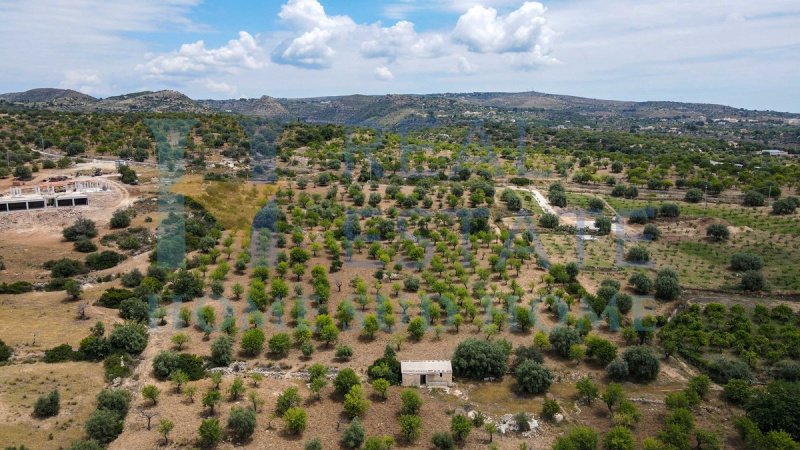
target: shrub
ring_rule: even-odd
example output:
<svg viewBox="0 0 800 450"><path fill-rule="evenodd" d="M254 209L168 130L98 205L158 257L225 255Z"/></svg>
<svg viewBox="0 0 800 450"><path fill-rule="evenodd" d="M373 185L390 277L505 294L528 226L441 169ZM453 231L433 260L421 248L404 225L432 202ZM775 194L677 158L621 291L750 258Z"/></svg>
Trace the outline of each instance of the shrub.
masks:
<svg viewBox="0 0 800 450"><path fill-rule="evenodd" d="M609 378L615 381L621 381L626 379L629 375L629 370L628 363L624 359L620 358L616 358L606 367L606 371Z"/></svg>
<svg viewBox="0 0 800 450"><path fill-rule="evenodd" d="M105 389L98 394L97 399L97 410L108 410L113 412L120 417L124 417L127 415L130 404L131 396L129 392L121 389Z"/></svg>
<svg viewBox="0 0 800 450"><path fill-rule="evenodd" d="M345 396L343 408L347 415L352 418L361 417L365 414L368 407L369 407L370 403L365 397L362 385L353 385L350 390Z"/></svg>
<svg viewBox="0 0 800 450"><path fill-rule="evenodd" d="M123 431L123 422L118 414L112 410L97 408L91 415L85 423L85 429L87 436L91 439L96 441L101 444L107 444L113 441Z"/></svg>
<svg viewBox="0 0 800 450"><path fill-rule="evenodd" d="M598 437L597 432L591 428L586 426L578 426L571 429L564 435L557 438L553 446L553 450L597 450Z"/></svg>
<svg viewBox="0 0 800 450"><path fill-rule="evenodd" d="M658 358L650 347L644 346L636 346L627 348L623 354L623 358L628 365L629 373L634 380L641 382L648 382L654 380L658 374L660 365Z"/></svg>
<svg viewBox="0 0 800 450"><path fill-rule="evenodd" d="M335 391L341 395L347 394L354 385L359 385L361 384L360 380L354 370L350 368L346 368L339 371L333 382L334 387Z"/></svg>
<svg viewBox="0 0 800 450"><path fill-rule="evenodd" d="M629 278L628 282L632 285L634 290L637 294L644 295L648 294L653 288L653 283L649 277L643 272L636 272Z"/></svg>
<svg viewBox="0 0 800 450"><path fill-rule="evenodd" d="M525 360L517 366L515 371L516 385L517 390L523 394L540 394L546 392L552 383L553 378L551 371L542 365L529 360Z"/></svg>
<svg viewBox="0 0 800 450"><path fill-rule="evenodd" d="M129 322L122 325L116 325L109 336L109 342L113 350L125 352L134 355L138 355L146 348L148 337L147 328L142 324L133 322Z"/></svg>
<svg viewBox="0 0 800 450"><path fill-rule="evenodd" d="M602 235L606 235L611 232L612 224L611 220L605 216L600 216L595 219L594 225L598 230L598 234Z"/></svg>
<svg viewBox="0 0 800 450"><path fill-rule="evenodd" d="M73 259L65 258L47 262L44 266L45 268L50 270L52 278L68 278L73 276L82 274L88 272L82 262Z"/></svg>
<svg viewBox="0 0 800 450"><path fill-rule="evenodd" d="M703 191L697 188L692 188L687 191L684 198L685 201L691 203L698 203L703 200L704 196Z"/></svg>
<svg viewBox="0 0 800 450"><path fill-rule="evenodd" d="M227 427L235 441L245 441L254 433L256 426L256 414L254 410L250 408L245 408L234 406L231 410L227 423Z"/></svg>
<svg viewBox="0 0 800 450"><path fill-rule="evenodd" d="M45 418L54 416L59 413L60 405L60 395L58 390L54 390L47 394L39 397L34 404L33 415L39 418Z"/></svg>
<svg viewBox="0 0 800 450"><path fill-rule="evenodd" d="M356 417L344 431L342 437L342 445L346 448L355 449L359 448L363 444L365 436L365 431L359 420Z"/></svg>
<svg viewBox="0 0 800 450"><path fill-rule="evenodd" d="M730 265L732 270L739 271L760 270L763 265L761 258L753 254L742 252L738 252L731 255Z"/></svg>
<svg viewBox="0 0 800 450"><path fill-rule="evenodd" d="M709 394L711 381L709 377L705 375L698 375L691 378L687 386L687 389L696 393L700 398L704 398Z"/></svg>
<svg viewBox="0 0 800 450"><path fill-rule="evenodd" d="M97 251L97 245L92 242L91 240L87 239L80 239L74 242L74 247L75 251L83 253L89 253Z"/></svg>
<svg viewBox="0 0 800 450"><path fill-rule="evenodd" d="M548 420L553 420L556 414L560 413L561 409L557 401L553 399L545 399L542 410L542 417Z"/></svg>
<svg viewBox="0 0 800 450"><path fill-rule="evenodd" d="M557 215L549 213L546 213L541 216L538 221L540 226L544 228L553 229L558 227L559 223L559 219Z"/></svg>
<svg viewBox="0 0 800 450"><path fill-rule="evenodd" d="M592 358L599 364L602 366L606 366L617 357L617 346L608 340L594 336L588 336L585 340L587 357Z"/></svg>
<svg viewBox="0 0 800 450"><path fill-rule="evenodd" d="M774 365L771 372L774 378L781 380L793 382L800 381L800 362L792 360L782 360Z"/></svg>
<svg viewBox="0 0 800 450"><path fill-rule="evenodd" d="M435 432L432 437L432 443L435 448L439 450L450 450L454 449L456 445L452 435L447 432Z"/></svg>
<svg viewBox="0 0 800 450"><path fill-rule="evenodd" d="M633 450L635 447L635 440L630 430L622 426L618 426L609 430L603 441L603 450Z"/></svg>
<svg viewBox="0 0 800 450"><path fill-rule="evenodd" d="M472 428L472 424L470 419L466 416L461 414L455 414L451 419L451 431L453 438L456 442L463 443L468 436Z"/></svg>
<svg viewBox="0 0 800 450"><path fill-rule="evenodd" d="M62 234L67 241L76 241L82 239L90 239L96 237L98 233L96 227L95 223L91 220L84 218L79 218L70 226L63 229Z"/></svg>
<svg viewBox="0 0 800 450"><path fill-rule="evenodd" d="M284 358L288 355L292 345L290 336L286 333L278 333L269 338L268 346L270 351L275 357L280 358Z"/></svg>
<svg viewBox="0 0 800 450"><path fill-rule="evenodd" d="M655 298L663 300L674 300L680 295L681 290L677 274L671 269L662 269L657 275L654 283L655 293Z"/></svg>
<svg viewBox="0 0 800 450"><path fill-rule="evenodd" d="M408 443L412 443L418 439L421 433L422 422L420 417L416 415L401 415L399 418L400 432L403 439Z"/></svg>
<svg viewBox="0 0 800 450"><path fill-rule="evenodd" d="M794 214L796 209L798 206L797 202L793 200L795 198L791 197L784 199L776 200L773 204L772 209L773 213L777 215L787 215Z"/></svg>
<svg viewBox="0 0 800 450"><path fill-rule="evenodd" d="M12 355L12 350L5 342L0 339L0 363L2 363L8 361Z"/></svg>
<svg viewBox="0 0 800 450"><path fill-rule="evenodd" d="M580 343L580 335L575 329L562 326L560 326L551 331L549 338L550 343L554 351L562 357L568 357L571 345Z"/></svg>
<svg viewBox="0 0 800 450"><path fill-rule="evenodd" d="M643 230L643 238L653 241L657 241L661 236L661 232L657 226L653 224L646 224Z"/></svg>
<svg viewBox="0 0 800 450"><path fill-rule="evenodd" d="M765 203L765 196L759 192L754 190L750 190L745 193L743 201L744 206L757 207L763 206Z"/></svg>
<svg viewBox="0 0 800 450"><path fill-rule="evenodd" d="M730 232L727 226L723 224L716 223L708 226L706 230L706 236L709 237L714 241L719 242L723 241L728 240L730 236Z"/></svg>
<svg viewBox="0 0 800 450"><path fill-rule="evenodd" d="M408 333L414 340L419 341L423 336L426 330L426 325L425 320L421 317L416 317L409 322L408 329Z"/></svg>
<svg viewBox="0 0 800 450"><path fill-rule="evenodd" d="M746 380L732 378L725 384L723 392L725 399L734 404L741 405L747 404L752 396L752 390L750 386L750 382Z"/></svg>
<svg viewBox="0 0 800 450"><path fill-rule="evenodd" d="M744 362L738 359L722 358L717 358L709 363L708 368L709 375L713 381L719 384L726 384L732 379L740 379L749 382L753 382L753 375L748 365Z"/></svg>
<svg viewBox="0 0 800 450"><path fill-rule="evenodd" d="M256 356L262 351L265 340L264 332L258 328L250 328L243 333L241 341L241 346L244 353L249 356Z"/></svg>
<svg viewBox="0 0 800 450"><path fill-rule="evenodd" d="M660 206L658 214L663 217L675 218L680 216L680 208L677 204L671 203L665 203Z"/></svg>
<svg viewBox="0 0 800 450"><path fill-rule="evenodd" d="M763 290L766 286L766 281L764 276L762 272L758 270L747 270L742 276L740 283L740 288L744 290L751 291L758 291Z"/></svg>
<svg viewBox="0 0 800 450"><path fill-rule="evenodd" d="M226 366L230 365L232 358L232 341L230 337L226 336L220 336L211 344L211 354L210 361L215 367Z"/></svg>
<svg viewBox="0 0 800 450"><path fill-rule="evenodd" d="M219 420L215 418L202 420L199 429L198 428L200 446L208 448L216 446L223 439L223 431L220 425Z"/></svg>
<svg viewBox="0 0 800 450"><path fill-rule="evenodd" d="M795 439L800 439L800 415L796 413L800 410L800 382L773 381L764 389L755 394L746 406L747 417L751 419L762 432L785 431Z"/></svg>
<svg viewBox="0 0 800 450"><path fill-rule="evenodd" d="M110 221L110 228L115 229L125 228L129 226L131 222L131 218L127 211L123 210L116 210L113 214Z"/></svg>
<svg viewBox="0 0 800 450"><path fill-rule="evenodd" d="M400 411L401 414L410 415L414 415L418 414L421 408L422 404L422 399L416 391L412 389L405 389L401 394L401 403L402 403Z"/></svg>
<svg viewBox="0 0 800 450"><path fill-rule="evenodd" d="M149 307L148 303L137 297L132 297L122 301L119 307L119 314L122 319L138 322L147 322L149 319Z"/></svg>
<svg viewBox="0 0 800 450"><path fill-rule="evenodd" d="M278 416L282 416L291 408L300 405L302 399L297 388L291 387L283 391L278 397L276 401L276 413Z"/></svg>
<svg viewBox="0 0 800 450"><path fill-rule="evenodd" d="M625 258L627 261L635 263L645 263L649 261L650 257L649 252L646 247L639 245L632 247L627 251Z"/></svg>
<svg viewBox="0 0 800 450"><path fill-rule="evenodd" d="M111 308L119 308L122 301L135 296L134 292L126 289L109 288L102 294L98 302L99 305L104 307Z"/></svg>
<svg viewBox="0 0 800 450"><path fill-rule="evenodd" d="M494 342L469 338L459 343L452 359L453 372L455 376L469 379L480 380L487 378L501 378L506 373L508 356L510 351L499 342Z"/></svg>
<svg viewBox="0 0 800 450"><path fill-rule="evenodd" d="M110 250L106 250L98 253L91 253L86 256L86 266L90 269L95 271L108 269L114 267L126 258L124 255Z"/></svg>

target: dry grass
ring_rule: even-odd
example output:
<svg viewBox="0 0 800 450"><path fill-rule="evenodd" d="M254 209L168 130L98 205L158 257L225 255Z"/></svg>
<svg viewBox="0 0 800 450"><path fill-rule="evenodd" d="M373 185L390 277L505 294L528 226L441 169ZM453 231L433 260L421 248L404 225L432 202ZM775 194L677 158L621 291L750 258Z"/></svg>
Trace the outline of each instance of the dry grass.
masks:
<svg viewBox="0 0 800 450"><path fill-rule="evenodd" d="M275 185L260 185L252 183L236 182L204 181L201 175L186 175L172 187L173 192L190 196L204 206L221 224L227 230L244 230L249 226L258 211L274 193L277 189Z"/></svg>
<svg viewBox="0 0 800 450"><path fill-rule="evenodd" d="M70 443L83 437L83 424L94 409L96 395L104 386L102 365L82 362L69 362L56 364L22 364L0 367L0 447L25 444L30 449L59 449ZM37 419L32 417L32 405L40 395L45 394L57 388L59 390L61 407L58 416L46 419Z"/></svg>

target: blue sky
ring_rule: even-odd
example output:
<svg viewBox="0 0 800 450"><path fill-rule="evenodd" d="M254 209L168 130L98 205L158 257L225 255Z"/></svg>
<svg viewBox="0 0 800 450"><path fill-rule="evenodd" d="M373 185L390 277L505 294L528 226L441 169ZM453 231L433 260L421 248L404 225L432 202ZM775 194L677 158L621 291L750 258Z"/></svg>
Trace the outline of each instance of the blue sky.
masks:
<svg viewBox="0 0 800 450"><path fill-rule="evenodd" d="M528 1L510 0L289 0L267 1L241 0L0 0L0 93L40 87L59 87L79 90L100 97L141 90L177 89L194 98L293 97L353 94L419 93L526 90L621 100L666 100L719 103L740 107L800 112L800 90L797 76L800 63L800 3L796 0L555 0Z"/></svg>

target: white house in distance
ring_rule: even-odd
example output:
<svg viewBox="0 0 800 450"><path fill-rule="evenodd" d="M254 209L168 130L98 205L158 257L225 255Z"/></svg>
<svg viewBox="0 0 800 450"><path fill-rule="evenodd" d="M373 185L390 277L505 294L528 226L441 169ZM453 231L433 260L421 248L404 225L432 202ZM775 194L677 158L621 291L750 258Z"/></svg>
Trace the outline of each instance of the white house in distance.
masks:
<svg viewBox="0 0 800 450"><path fill-rule="evenodd" d="M451 361L447 360L421 360L417 361L401 361L402 386L418 386L441 387L446 387L452 385L452 368Z"/></svg>

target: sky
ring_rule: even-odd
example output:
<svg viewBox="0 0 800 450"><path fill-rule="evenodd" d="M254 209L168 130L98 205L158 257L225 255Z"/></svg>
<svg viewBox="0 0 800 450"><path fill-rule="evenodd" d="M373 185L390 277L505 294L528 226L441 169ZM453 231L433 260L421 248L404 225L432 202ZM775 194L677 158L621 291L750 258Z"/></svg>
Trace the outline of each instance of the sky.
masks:
<svg viewBox="0 0 800 450"><path fill-rule="evenodd" d="M781 0L433 0L0 0L0 93L43 87L71 88L98 97L146 90L175 89L195 98L305 97L335 95L500 91L509 92L532 91L619 100L659 100L716 103L745 108L800 112L800 0Z"/></svg>

